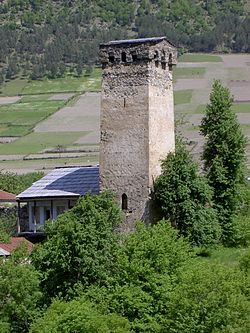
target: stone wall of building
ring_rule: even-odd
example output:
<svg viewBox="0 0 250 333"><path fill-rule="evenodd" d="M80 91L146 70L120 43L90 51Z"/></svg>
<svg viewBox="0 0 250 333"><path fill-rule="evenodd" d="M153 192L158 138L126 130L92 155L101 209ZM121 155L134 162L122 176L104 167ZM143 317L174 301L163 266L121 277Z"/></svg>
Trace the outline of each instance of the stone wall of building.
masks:
<svg viewBox="0 0 250 333"><path fill-rule="evenodd" d="M116 193L118 201L123 208L126 220L123 226L123 230L132 230L135 220L143 219L145 221L150 221L150 196L153 189L153 180L159 175L161 168L161 161L169 152L174 150L174 112L173 108L172 65L176 63L176 49L164 39L150 41L145 39L141 42L133 44L128 41L113 44L109 43L101 46L100 57L103 67L103 75L101 109L100 171L100 181L101 189L111 189Z"/></svg>

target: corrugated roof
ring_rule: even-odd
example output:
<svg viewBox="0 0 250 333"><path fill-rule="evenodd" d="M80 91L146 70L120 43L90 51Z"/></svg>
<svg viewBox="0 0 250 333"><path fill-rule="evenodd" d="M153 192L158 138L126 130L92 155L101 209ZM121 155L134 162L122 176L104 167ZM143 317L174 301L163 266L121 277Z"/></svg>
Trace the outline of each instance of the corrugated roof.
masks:
<svg viewBox="0 0 250 333"><path fill-rule="evenodd" d="M0 255L9 255L19 246L23 243L27 244L28 248L28 251L31 252L33 247L33 244L27 240L23 237L12 237L10 241L10 243L0 243Z"/></svg>
<svg viewBox="0 0 250 333"><path fill-rule="evenodd" d="M100 47L103 47L115 45L133 44L150 43L158 43L164 40L165 40L172 45L173 45L172 43L168 41L166 37L164 36L165 37L160 37L142 38L138 39L122 40L118 40L112 41L105 43L100 44Z"/></svg>
<svg viewBox="0 0 250 333"><path fill-rule="evenodd" d="M16 201L16 196L14 194L4 191L0 190L0 202L12 202Z"/></svg>
<svg viewBox="0 0 250 333"><path fill-rule="evenodd" d="M99 194L99 166L92 166L90 167L75 167L61 168L55 169L50 173L45 176L41 179L36 182L29 188L17 196L17 199L23 200L26 199L39 198L72 197L76 197L81 196L89 192L93 194Z"/></svg>

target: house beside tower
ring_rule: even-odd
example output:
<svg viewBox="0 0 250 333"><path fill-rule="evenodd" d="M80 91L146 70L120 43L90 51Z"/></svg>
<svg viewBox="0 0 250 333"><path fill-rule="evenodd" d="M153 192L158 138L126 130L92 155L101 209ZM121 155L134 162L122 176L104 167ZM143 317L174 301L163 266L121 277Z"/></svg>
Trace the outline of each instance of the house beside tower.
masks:
<svg viewBox="0 0 250 333"><path fill-rule="evenodd" d="M101 105L100 164L100 190L110 189L114 191L126 217L123 229L128 230L133 228L135 220L142 219L146 222L150 220L150 198L153 190L154 180L161 172L161 160L165 158L169 152L174 151L175 146L174 125L174 111L172 73L172 66L177 63L177 50L165 37L130 40L113 41L100 45L100 59L103 70Z"/></svg>
<svg viewBox="0 0 250 333"><path fill-rule="evenodd" d="M33 234L43 233L44 224L47 219L55 220L59 214L74 206L78 198L88 193L97 194L101 191L108 189L113 190L124 213L124 222L120 230L124 231L133 230L136 220L143 220L148 223L151 219L151 197L153 192L154 180L161 172L161 161L175 148L172 68L177 62L177 49L164 37L114 41L100 45L100 59L103 71L100 124L100 159L99 166L79 167L65 167L56 169L36 182L29 188L17 196L18 206L18 234L29 236ZM28 208L28 222L23 216L21 206L26 204Z"/></svg>

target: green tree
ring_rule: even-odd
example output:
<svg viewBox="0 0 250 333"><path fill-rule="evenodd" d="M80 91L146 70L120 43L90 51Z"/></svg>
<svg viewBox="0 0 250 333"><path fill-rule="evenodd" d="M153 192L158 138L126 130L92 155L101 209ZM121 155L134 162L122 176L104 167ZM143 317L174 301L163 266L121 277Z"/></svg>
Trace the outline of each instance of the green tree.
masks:
<svg viewBox="0 0 250 333"><path fill-rule="evenodd" d="M2 69L0 72L0 86L2 86L4 82L4 77Z"/></svg>
<svg viewBox="0 0 250 333"><path fill-rule="evenodd" d="M1 316L0 323L1 332L17 332L15 333L27 332L31 321L38 311L37 306L41 298L41 293L39 287L39 274L35 271L34 267L27 262L27 253L21 251L16 251L16 253L6 260L5 258L0 258L0 318Z"/></svg>
<svg viewBox="0 0 250 333"><path fill-rule="evenodd" d="M100 312L96 306L90 302L80 298L81 299L74 300L67 303L62 301L54 301L42 317L35 321L31 328L30 333L47 333L51 332L70 333L126 333L130 332L130 325L128 320L116 314L104 314Z"/></svg>
<svg viewBox="0 0 250 333"><path fill-rule="evenodd" d="M10 172L0 172L0 189L9 192L16 194L18 194L26 189L30 186L36 181L40 179L44 175L43 172L34 172L20 175Z"/></svg>
<svg viewBox="0 0 250 333"><path fill-rule="evenodd" d="M16 231L16 216L17 214L16 209L14 206L11 210L9 206L9 209L6 209L6 211L1 211L0 216L0 242L7 242L9 241L9 237L14 235Z"/></svg>
<svg viewBox="0 0 250 333"><path fill-rule="evenodd" d="M146 226L142 223L138 223L134 232L124 236L124 240L120 244L117 256L117 263L115 272L107 288L101 288L91 287L87 292L88 296L100 306L104 309L108 309L117 313L127 318L130 322L134 332L163 332L161 329L168 311L165 305L174 280L179 269L184 266L189 264L192 259L192 252L189 243L181 237L179 237L177 232L168 222L164 220L153 226Z"/></svg>
<svg viewBox="0 0 250 333"><path fill-rule="evenodd" d="M47 239L44 244L39 245L32 255L32 260L35 266L42 275L42 286L45 293L49 299L58 295L68 297L75 288L85 288L91 284L98 283L101 285L105 285L113 270L115 263L115 257L117 242L113 230L121 221L120 211L113 199L113 195L108 191L97 196L86 195L70 210L59 216L55 223L49 225L46 229L47 235Z"/></svg>
<svg viewBox="0 0 250 333"><path fill-rule="evenodd" d="M178 281L173 287L166 305L168 312L166 320L165 332L177 333L181 332L190 333L209 333L213 332L220 333L245 333L249 332L250 324L250 305L247 286L247 280L243 273L238 269L212 263L195 261L190 265L185 267L180 273L178 277Z"/></svg>
<svg viewBox="0 0 250 333"><path fill-rule="evenodd" d="M208 246L218 242L220 235L220 229L214 209L211 206L212 191L210 187L203 176L199 175L198 171L198 167L187 150L183 141L178 137L176 144L176 149L175 153L170 153L162 163L162 174L156 179L155 186L155 195L156 203L160 208L164 217L170 220L172 225L179 230L181 234L190 239L193 244L201 246Z"/></svg>
<svg viewBox="0 0 250 333"><path fill-rule="evenodd" d="M220 81L215 81L213 85L212 92L210 96L210 102L206 108L206 113L202 121L200 129L206 140L203 150L204 167L209 184L214 188L213 201L217 210L223 233L223 240L228 241L232 235L232 220L240 206L241 202L241 198L242 188L245 183L245 153L246 141L236 117L232 109L232 99L228 88L223 87Z"/></svg>

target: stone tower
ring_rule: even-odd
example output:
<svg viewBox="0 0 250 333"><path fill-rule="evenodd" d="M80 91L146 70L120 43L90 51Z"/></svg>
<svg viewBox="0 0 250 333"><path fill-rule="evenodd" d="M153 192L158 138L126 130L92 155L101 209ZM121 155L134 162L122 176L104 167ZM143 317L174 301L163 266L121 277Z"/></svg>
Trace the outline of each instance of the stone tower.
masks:
<svg viewBox="0 0 250 333"><path fill-rule="evenodd" d="M102 64L103 72L101 107L100 170L100 190L112 189L116 194L126 217L123 229L128 230L133 228L135 220L142 219L147 222L150 218L150 195L153 189L154 179L161 173L161 161L169 152L174 150L174 112L173 99L172 68L177 62L177 49L164 37L114 41L100 45L100 59Z"/></svg>

